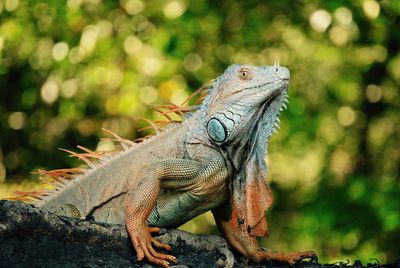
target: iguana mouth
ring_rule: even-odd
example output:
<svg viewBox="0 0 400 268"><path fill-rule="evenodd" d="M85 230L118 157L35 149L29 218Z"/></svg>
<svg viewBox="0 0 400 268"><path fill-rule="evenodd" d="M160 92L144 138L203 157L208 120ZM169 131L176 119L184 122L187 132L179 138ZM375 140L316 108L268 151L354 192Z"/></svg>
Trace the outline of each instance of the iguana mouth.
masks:
<svg viewBox="0 0 400 268"><path fill-rule="evenodd" d="M268 98L264 103L263 101L261 109L264 113L272 103L277 100L277 98L283 94L284 94L284 97L282 101L281 106L285 106L283 107L286 108L285 102L288 102L288 98L287 91L288 91L289 79L280 79L279 82L281 85L279 89L280 90L274 91L272 95L268 97ZM277 115L278 117L279 115L279 111ZM276 82L277 80L273 81ZM280 111L282 111L281 108Z"/></svg>
<svg viewBox="0 0 400 268"><path fill-rule="evenodd" d="M278 91L273 93L266 101L263 105L264 107L264 105L268 106L274 101L275 101L282 92L287 91L287 87L283 87Z"/></svg>
<svg viewBox="0 0 400 268"><path fill-rule="evenodd" d="M231 94L238 94L244 91L250 90L253 89L258 89L263 88L269 85L276 83L280 83L282 84L278 92L274 92L272 96L269 96L268 100L276 95L279 95L281 91L288 88L289 80L288 78L281 78L265 83L249 87L246 87L236 91Z"/></svg>

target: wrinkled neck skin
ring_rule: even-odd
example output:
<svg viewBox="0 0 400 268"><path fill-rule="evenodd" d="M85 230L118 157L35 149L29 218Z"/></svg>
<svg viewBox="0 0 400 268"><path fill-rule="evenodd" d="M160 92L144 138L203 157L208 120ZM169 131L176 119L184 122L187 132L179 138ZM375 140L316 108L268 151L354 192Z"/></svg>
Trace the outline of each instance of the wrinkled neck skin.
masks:
<svg viewBox="0 0 400 268"><path fill-rule="evenodd" d="M187 136L187 144L195 144L198 146L187 146L189 156L196 157L210 150L223 155L231 175L228 181L231 195L232 213L232 226L239 227L255 236L266 236L268 232L267 230L265 214L272 201L272 196L269 188L265 180L268 173L268 167L265 159L268 149L268 141L273 131L276 119L280 112L287 90L285 87L277 95L273 96L266 100L257 107L247 105L245 100L233 102L229 104L219 105L219 113L224 114L229 113L233 108L236 113L240 113L240 118L242 129L238 130L235 136L228 142L217 146L209 137L206 130L207 118L213 96L218 93L215 87L204 101L200 110L194 116L198 121ZM218 88L220 81L216 81L213 86Z"/></svg>
<svg viewBox="0 0 400 268"><path fill-rule="evenodd" d="M272 202L272 193L266 181L268 171L268 167L265 160L268 150L268 142L273 130L276 118L279 114L281 106L283 102L285 93L281 92L275 99L265 103L252 114L247 124L247 133L244 129L240 139L233 140L224 150L224 156L230 159L233 166L233 175L230 182L232 209L232 217L231 222L233 226L241 228L254 236L263 237L267 235L268 231L266 219L266 213Z"/></svg>

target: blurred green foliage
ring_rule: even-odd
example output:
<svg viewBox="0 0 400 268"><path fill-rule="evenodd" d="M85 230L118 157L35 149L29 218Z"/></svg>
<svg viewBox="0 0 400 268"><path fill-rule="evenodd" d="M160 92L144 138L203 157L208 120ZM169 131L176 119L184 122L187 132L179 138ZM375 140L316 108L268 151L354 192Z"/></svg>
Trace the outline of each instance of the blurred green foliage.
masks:
<svg viewBox="0 0 400 268"><path fill-rule="evenodd" d="M274 208L269 212L270 238L262 242L269 248L280 250L315 250L323 261L331 261L349 258L377 258L384 262L394 261L400 252L400 150L399 124L400 94L400 1L394 0L268 1L192 1L130 0L112 1L90 0L46 1L0 0L0 194L4 197L22 181L36 183L38 179L28 173L39 168L49 169L73 166L77 164L56 148L73 148L78 144L91 148L100 148L101 126L132 140L139 135L137 129L145 125L133 116L157 117L148 105L167 102L180 103L193 91L209 80L218 76L230 63L270 65L276 60L291 70L290 105L282 120L282 130L272 138L270 148L270 179L275 197ZM185 227L200 232L216 232L208 213Z"/></svg>

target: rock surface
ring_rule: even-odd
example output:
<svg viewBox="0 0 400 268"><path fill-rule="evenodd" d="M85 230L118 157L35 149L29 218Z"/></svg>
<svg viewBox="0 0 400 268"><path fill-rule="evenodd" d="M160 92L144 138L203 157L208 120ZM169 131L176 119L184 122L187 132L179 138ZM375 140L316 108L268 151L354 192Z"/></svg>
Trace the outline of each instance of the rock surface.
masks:
<svg viewBox="0 0 400 268"><path fill-rule="evenodd" d="M36 209L30 205L19 202L5 201L0 201L0 267L154 267L145 261L136 262L134 251L128 239L124 226L118 225L111 225L62 217ZM233 254L225 240L221 237L209 235L196 235L178 230L163 230L161 235L157 236L158 241L170 244L173 248L172 254L178 258L178 264L173 267L287 267L278 263L269 263L259 264L249 261L245 258ZM319 263L303 262L294 267L323 267ZM324 267L340 267L335 265L324 265Z"/></svg>

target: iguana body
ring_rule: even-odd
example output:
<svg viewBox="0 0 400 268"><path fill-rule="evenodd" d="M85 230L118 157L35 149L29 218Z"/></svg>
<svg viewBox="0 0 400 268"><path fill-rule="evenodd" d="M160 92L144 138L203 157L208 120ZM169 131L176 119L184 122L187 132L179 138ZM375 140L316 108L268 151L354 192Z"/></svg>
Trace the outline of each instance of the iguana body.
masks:
<svg viewBox="0 0 400 268"><path fill-rule="evenodd" d="M143 192L135 193L135 197L143 194L143 201L138 200L139 204L151 196L150 186L146 185L147 181L143 178L154 172L161 172L163 177L168 175L164 169L173 168L173 178L162 182L162 190L148 221L151 226L168 227L176 227L198 215L213 208L226 200L228 192L226 181L228 174L223 158L208 148L200 150L208 157L201 155L189 156L185 146L186 139L191 127L190 119L172 127L143 143L133 145L126 150L98 164L92 169L71 181L60 190L41 201L37 202L37 206L50 211L69 216L68 211L64 211L66 203L77 210L82 218L91 217L97 221L120 224L124 224L124 201L127 194L139 188L137 184L143 184ZM208 162L212 164L210 172L215 173L195 178L190 178L203 167L208 167ZM218 164L222 168L216 168ZM205 153L207 149L210 154Z"/></svg>
<svg viewBox="0 0 400 268"><path fill-rule="evenodd" d="M73 215L111 223L125 223L139 260L146 258L152 262L166 267L171 262L177 262L173 256L159 253L153 249L152 243L158 247L169 249L169 245L161 244L151 237L150 232L158 230L147 226L166 227L176 227L205 211L212 210L218 226L229 242L236 250L256 261L268 260L272 259L292 263L302 258L315 256L312 252L281 254L261 250L255 238L267 235L266 211L272 202L271 191L266 183L267 167L264 159L266 155L268 140L277 123L279 113L286 100L289 72L286 68L277 66L259 67L232 65L212 85L200 108L180 124L174 125L157 135L139 144L134 144L121 140L126 143L124 152L111 156L102 156L88 150L86 156L78 155L85 160L89 157L100 158L99 163L91 167L88 171L74 175L75 179L69 181L48 196L42 192L37 206L62 215ZM62 171L58 173L43 173L57 180L66 173Z"/></svg>

